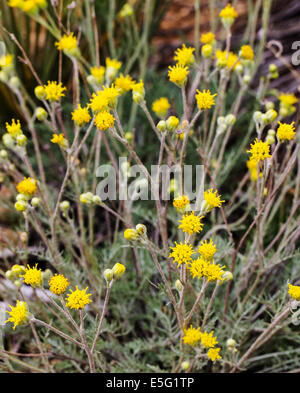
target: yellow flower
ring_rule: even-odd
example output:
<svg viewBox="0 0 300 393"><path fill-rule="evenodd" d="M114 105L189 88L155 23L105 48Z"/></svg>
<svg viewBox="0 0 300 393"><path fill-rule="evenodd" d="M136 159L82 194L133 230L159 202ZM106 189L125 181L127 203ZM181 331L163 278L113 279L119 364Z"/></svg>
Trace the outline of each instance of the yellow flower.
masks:
<svg viewBox="0 0 300 393"><path fill-rule="evenodd" d="M104 94L103 90L99 91L97 91L97 94L93 93L91 100L89 105L94 113L100 112L106 110L108 107L108 99Z"/></svg>
<svg viewBox="0 0 300 393"><path fill-rule="evenodd" d="M104 111L98 113L95 118L95 124L99 130L103 130L103 131L109 128L114 126L114 116L108 111Z"/></svg>
<svg viewBox="0 0 300 393"><path fill-rule="evenodd" d="M199 327L197 329L190 325L191 326L187 329L184 329L184 335L182 338L182 339L184 343L189 345L194 346L201 340L202 334Z"/></svg>
<svg viewBox="0 0 300 393"><path fill-rule="evenodd" d="M246 60L253 60L254 58L254 53L252 47L249 45L244 45L241 47L240 54L241 58L245 59Z"/></svg>
<svg viewBox="0 0 300 393"><path fill-rule="evenodd" d="M216 53L217 65L220 67L226 67L229 69L233 68L233 69L237 68L235 67L240 64L240 61L238 61L238 56L234 54L234 53L230 51L227 56L226 50L224 51L223 51L219 49L215 51L217 52Z"/></svg>
<svg viewBox="0 0 300 393"><path fill-rule="evenodd" d="M51 101L54 102L59 100L60 98L66 94L62 93L66 90L66 87L63 87L61 82L58 85L56 81L48 81L47 83L49 84L45 85L44 86L44 87L46 95L46 99Z"/></svg>
<svg viewBox="0 0 300 393"><path fill-rule="evenodd" d="M288 140L295 139L295 129L294 125L295 121L290 124L278 122L279 126L277 130L277 136L279 141L283 141Z"/></svg>
<svg viewBox="0 0 300 393"><path fill-rule="evenodd" d="M152 105L152 109L156 114L159 117L164 118L167 114L169 107L170 109L170 104L167 98L165 97L161 97L153 102Z"/></svg>
<svg viewBox="0 0 300 393"><path fill-rule="evenodd" d="M187 268L190 272L190 273L193 278L197 277L199 279L204 276L203 275L204 267L206 266L208 262L202 258L197 258L199 259L194 260L190 263L188 263Z"/></svg>
<svg viewBox="0 0 300 393"><path fill-rule="evenodd" d="M210 348L207 353L207 355L212 362L213 360L213 362L218 359L222 359L222 358L219 353L221 348Z"/></svg>
<svg viewBox="0 0 300 393"><path fill-rule="evenodd" d="M91 120L91 116L90 115L87 107L82 108L80 104L79 104L77 109L72 112L72 119L78 126L82 126L83 124L87 123Z"/></svg>
<svg viewBox="0 0 300 393"><path fill-rule="evenodd" d="M25 194L24 195L29 197L34 195L37 191L37 181L34 179L30 177L26 178L24 178L24 180L18 183L17 187L17 191L21 194Z"/></svg>
<svg viewBox="0 0 300 393"><path fill-rule="evenodd" d="M201 43L206 44L212 44L215 40L215 34L214 34L211 32L207 32L202 34L200 39Z"/></svg>
<svg viewBox="0 0 300 393"><path fill-rule="evenodd" d="M138 233L135 229L129 228L124 231L123 235L126 240L135 240L139 237Z"/></svg>
<svg viewBox="0 0 300 393"><path fill-rule="evenodd" d="M132 87L135 82L134 81L129 74L125 76L121 73L119 77L115 79L115 84L116 86L119 90L121 94L123 94L131 90Z"/></svg>
<svg viewBox="0 0 300 393"><path fill-rule="evenodd" d="M200 216L195 216L194 212L191 212L191 214L187 214L183 216L181 220L178 221L181 223L178 228L182 229L184 233L188 233L189 235L200 232L203 228L203 223L201 223L201 219L205 216L198 217Z"/></svg>
<svg viewBox="0 0 300 393"><path fill-rule="evenodd" d="M34 267L30 267L28 264L24 274L24 275L20 276L24 278L24 282L27 284L33 286L31 287L36 287L41 285L42 281L42 274L41 270L37 268L37 263Z"/></svg>
<svg viewBox="0 0 300 393"><path fill-rule="evenodd" d="M192 256L195 252L190 244L186 244L180 243L175 242L175 246L174 247L170 247L173 251L173 252L169 254L169 258L173 258L174 259L173 263L177 261L179 267L181 264L190 262L192 260Z"/></svg>
<svg viewBox="0 0 300 393"><path fill-rule="evenodd" d="M298 101L297 97L293 94L285 93L281 93L279 96L279 101L287 106L295 105L294 104Z"/></svg>
<svg viewBox="0 0 300 393"><path fill-rule="evenodd" d="M173 206L177 208L179 211L183 209L188 205L190 204L190 202L189 198L185 195L182 195L174 199L173 204Z"/></svg>
<svg viewBox="0 0 300 393"><path fill-rule="evenodd" d="M247 152L251 154L250 159L255 161L264 160L271 157L270 152L270 146L268 143L260 141L256 138L254 142L254 144L251 144L251 148Z"/></svg>
<svg viewBox="0 0 300 393"><path fill-rule="evenodd" d="M181 66L188 66L194 63L195 61L195 59L193 53L195 50L195 48L190 47L186 47L184 43L182 46L182 48L178 48L175 52L174 60Z"/></svg>
<svg viewBox="0 0 300 393"><path fill-rule="evenodd" d="M203 90L203 92L200 92L198 89L197 91L196 98L198 107L201 111L203 109L207 109L211 108L212 105L216 105L215 104L214 98L217 94L212 95L210 91L208 90Z"/></svg>
<svg viewBox="0 0 300 393"><path fill-rule="evenodd" d="M181 87L182 86L186 83L187 79L187 74L188 76L189 71L187 67L183 66L177 64L176 66L169 66L168 76L170 81Z"/></svg>
<svg viewBox="0 0 300 393"><path fill-rule="evenodd" d="M214 256L217 250L216 246L213 242L211 238L209 242L206 240L201 242L199 247L198 248L198 252L202 255L204 259L209 260L211 260Z"/></svg>
<svg viewBox="0 0 300 393"><path fill-rule="evenodd" d="M68 144L68 142L65 138L63 134L53 134L53 138L51 140L52 143L57 144L61 147L63 148L67 148Z"/></svg>
<svg viewBox="0 0 300 393"><path fill-rule="evenodd" d="M257 163L259 162L252 159L249 159L246 164L247 164L247 168L249 169L251 176L251 180L256 181L257 179ZM260 177L264 176L262 175L264 174L260 173Z"/></svg>
<svg viewBox="0 0 300 393"><path fill-rule="evenodd" d="M225 266L221 266L218 264L211 263L207 263L203 268L203 276L205 276L206 277L208 282L221 281L223 280L222 275L223 277Z"/></svg>
<svg viewBox="0 0 300 393"><path fill-rule="evenodd" d="M235 7L232 7L230 3L228 4L227 4L225 8L224 8L220 11L219 16L221 18L232 18L234 19L238 17L238 14L234 8Z"/></svg>
<svg viewBox="0 0 300 393"><path fill-rule="evenodd" d="M107 77L109 80L113 80L115 77L122 64L120 61L118 61L115 59L106 58L106 73Z"/></svg>
<svg viewBox="0 0 300 393"><path fill-rule="evenodd" d="M28 316L27 305L25 302L17 300L17 305L14 307L10 305L9 306L11 309L11 311L6 311L9 315L10 313L10 318L5 321L5 323L10 322L14 323L13 330L15 330L15 327L19 325L25 324L28 320Z"/></svg>
<svg viewBox="0 0 300 393"><path fill-rule="evenodd" d="M92 67L90 70L92 76L98 81L96 82L100 84L103 83L105 74L105 67L103 66L99 66L101 67Z"/></svg>
<svg viewBox="0 0 300 393"><path fill-rule="evenodd" d="M13 64L13 62L14 56L11 54L7 54L0 57L0 66L4 69L8 69L12 68Z"/></svg>
<svg viewBox="0 0 300 393"><path fill-rule="evenodd" d="M6 128L8 133L14 138L15 138L20 135L22 135L21 125L19 120L18 119L16 123L14 118L12 121L10 125L7 121L6 124Z"/></svg>
<svg viewBox="0 0 300 393"><path fill-rule="evenodd" d="M298 301L300 300L300 286L294 286L290 284L287 285L289 285L289 289L288 294L293 298Z"/></svg>
<svg viewBox="0 0 300 393"><path fill-rule="evenodd" d="M141 78L140 82L136 82L132 84L132 93L133 101L138 104L140 104L144 99L145 95L144 84L142 79Z"/></svg>
<svg viewBox="0 0 300 393"><path fill-rule="evenodd" d="M93 301L88 298L92 295L86 293L86 292L88 288L87 286L84 290L79 290L77 285L75 291L70 290L71 292L65 300L67 301L66 305L68 308L75 309L79 310L84 308L85 306Z"/></svg>
<svg viewBox="0 0 300 393"><path fill-rule="evenodd" d="M62 38L57 42L54 44L56 45L58 50L63 50L66 54L73 55L79 54L79 51L77 45L77 38L75 37L73 32L68 35L64 34Z"/></svg>
<svg viewBox="0 0 300 393"><path fill-rule="evenodd" d="M225 201L220 199L221 197L222 196L218 196L217 193L219 191L213 191L213 189L209 189L209 190L204 192L204 201L206 209L209 211L216 207L221 207L221 204L225 202Z"/></svg>
<svg viewBox="0 0 300 393"><path fill-rule="evenodd" d="M56 274L49 279L50 290L51 292L57 295L60 295L64 293L69 285L70 285L68 280L61 274Z"/></svg>
<svg viewBox="0 0 300 393"><path fill-rule="evenodd" d="M126 268L123 264L117 263L113 266L112 270L113 274L113 278L116 279L117 279L121 278L124 274L126 270Z"/></svg>
<svg viewBox="0 0 300 393"><path fill-rule="evenodd" d="M105 99L106 97L108 104L109 107L114 108L116 104L117 100L117 98L120 94L120 92L118 88L113 84L111 86L107 87L104 86L103 89L103 93L102 93Z"/></svg>
<svg viewBox="0 0 300 393"><path fill-rule="evenodd" d="M8 2L8 6L15 8L15 7L20 8L22 4L25 1L23 0L9 0Z"/></svg>
<svg viewBox="0 0 300 393"><path fill-rule="evenodd" d="M201 344L206 348L212 348L217 344L218 344L217 338L213 336L214 331L212 331L208 334L205 330L205 332L201 334Z"/></svg>

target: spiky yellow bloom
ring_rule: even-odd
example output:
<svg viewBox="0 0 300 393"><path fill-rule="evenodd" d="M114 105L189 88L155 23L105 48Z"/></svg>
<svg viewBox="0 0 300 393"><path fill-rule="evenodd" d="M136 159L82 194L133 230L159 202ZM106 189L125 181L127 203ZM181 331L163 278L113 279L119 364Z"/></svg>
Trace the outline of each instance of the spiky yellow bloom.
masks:
<svg viewBox="0 0 300 393"><path fill-rule="evenodd" d="M199 343L200 339L201 341L202 334L199 327L197 328L193 328L193 326L191 324L190 327L188 329L184 329L184 335L182 338L182 339L184 343L189 345L194 346Z"/></svg>
<svg viewBox="0 0 300 393"><path fill-rule="evenodd" d="M283 141L288 140L295 139L295 129L294 125L295 121L290 124L278 122L279 126L277 130L277 136L279 141Z"/></svg>
<svg viewBox="0 0 300 393"><path fill-rule="evenodd" d="M288 106L294 105L298 101L297 97L293 94L285 93L281 93L278 98L279 98L280 102Z"/></svg>
<svg viewBox="0 0 300 393"><path fill-rule="evenodd" d="M207 355L212 362L213 360L213 362L218 359L222 359L222 358L219 353L221 348L210 348L207 353Z"/></svg>
<svg viewBox="0 0 300 393"><path fill-rule="evenodd" d="M204 199L206 207L210 210L216 207L221 207L221 204L225 202L225 200L221 200L221 196L216 194L219 192L216 189L214 192L212 188L207 191L204 192Z"/></svg>
<svg viewBox="0 0 300 393"><path fill-rule="evenodd" d="M208 282L221 281L223 280L223 277L222 277L225 271L223 270L225 267L218 264L211 263L207 263L203 268L203 276L205 276L206 277Z"/></svg>
<svg viewBox="0 0 300 393"><path fill-rule="evenodd" d="M76 48L77 50L77 38L75 37L73 32L72 31L69 35L65 34L63 36L59 41L55 43L55 47L56 46L58 50L65 50L70 53L72 53Z"/></svg>
<svg viewBox="0 0 300 393"><path fill-rule="evenodd" d="M217 52L216 53L217 65L221 67L226 67L229 69L235 69L237 65L241 64L240 63L240 61L238 61L238 56L232 52L230 51L227 56L226 50L224 51L223 51L219 49L215 51Z"/></svg>
<svg viewBox="0 0 300 393"><path fill-rule="evenodd" d="M254 58L254 52L251 46L249 45L244 45L241 47L240 54L241 58L245 60L253 60Z"/></svg>
<svg viewBox="0 0 300 393"><path fill-rule="evenodd" d="M53 136L51 140L52 143L57 144L61 147L64 148L66 148L68 146L68 142L66 138L65 138L63 134L53 134Z"/></svg>
<svg viewBox="0 0 300 393"><path fill-rule="evenodd" d="M196 98L198 107L200 110L212 108L210 107L216 104L215 103L214 98L217 94L212 95L210 91L208 90L203 90L203 92L200 92L198 89L197 91Z"/></svg>
<svg viewBox="0 0 300 393"><path fill-rule="evenodd" d="M99 91L97 91L97 94L93 93L91 100L89 105L94 113L100 112L106 110L108 107L108 99L104 94L103 90Z"/></svg>
<svg viewBox="0 0 300 393"><path fill-rule="evenodd" d="M99 130L106 130L114 125L114 116L108 111L102 111L104 112L99 112L96 116L94 121L96 126Z"/></svg>
<svg viewBox="0 0 300 393"><path fill-rule="evenodd" d="M200 39L201 43L206 44L212 44L215 40L215 34L211 32L207 32L202 34Z"/></svg>
<svg viewBox="0 0 300 393"><path fill-rule="evenodd" d="M145 93L143 80L141 78L140 82L136 82L132 84L132 97L134 102L138 104L140 104L144 101Z"/></svg>
<svg viewBox="0 0 300 393"><path fill-rule="evenodd" d="M187 74L188 76L189 71L187 67L183 66L177 64L176 66L169 66L168 76L170 81L181 87L182 86L186 83L187 79Z"/></svg>
<svg viewBox="0 0 300 393"><path fill-rule="evenodd" d="M106 67L110 67L115 69L118 70L119 70L122 65L122 62L119 61L115 59L106 58L105 63L106 61Z"/></svg>
<svg viewBox="0 0 300 393"><path fill-rule="evenodd" d="M11 309L11 311L5 311L11 316L4 322L6 323L10 322L14 323L13 330L15 330L16 326L24 324L28 321L28 314L27 305L25 302L17 300L17 305L14 307L10 305L9 306Z"/></svg>
<svg viewBox="0 0 300 393"><path fill-rule="evenodd" d="M156 114L158 117L163 118L166 116L168 111L170 107L170 104L167 98L165 97L161 97L153 102L152 105L152 109Z"/></svg>
<svg viewBox="0 0 300 393"><path fill-rule="evenodd" d="M22 134L21 125L19 120L18 119L16 123L14 118L12 121L10 125L7 121L6 124L6 128L8 133L14 138Z"/></svg>
<svg viewBox="0 0 300 393"><path fill-rule="evenodd" d="M107 87L105 85L103 88L103 93L102 91L103 96L107 99L108 105L109 107L114 108L116 104L117 100L117 98L120 94L120 92L118 88L113 84L112 85Z"/></svg>
<svg viewBox="0 0 300 393"><path fill-rule="evenodd" d="M46 86L45 84L44 87L46 95L46 99L53 102L58 101L60 98L61 97L66 95L63 93L66 89L66 87L63 87L61 82L58 85L56 81L48 81Z"/></svg>
<svg viewBox="0 0 300 393"><path fill-rule="evenodd" d="M204 276L203 275L204 267L206 266L208 262L202 258L198 258L187 264L187 268L193 278L197 277L199 279Z"/></svg>
<svg viewBox="0 0 300 393"><path fill-rule="evenodd" d="M238 13L237 12L234 8L230 3L228 3L225 8L224 8L220 11L219 16L221 18L232 18L234 19L238 17Z"/></svg>
<svg viewBox="0 0 300 393"><path fill-rule="evenodd" d="M130 75L127 75L125 76L121 73L119 77L115 79L115 85L119 90L121 95L131 90L132 87L135 82Z"/></svg>
<svg viewBox="0 0 300 393"><path fill-rule="evenodd" d="M175 52L174 60L180 65L183 66L188 66L194 63L195 61L195 59L193 53L195 50L195 48L190 47L186 47L185 43L184 45L183 43L182 48L178 48Z"/></svg>
<svg viewBox="0 0 300 393"><path fill-rule="evenodd" d="M17 186L17 191L21 194L23 194L29 197L33 196L37 191L37 181L34 179L30 177L26 178L24 178L24 180L18 183Z"/></svg>
<svg viewBox="0 0 300 393"><path fill-rule="evenodd" d="M177 208L177 210L181 210L183 209L190 204L190 202L189 198L185 195L182 195L174 199L173 204L173 206Z"/></svg>
<svg viewBox="0 0 300 393"><path fill-rule="evenodd" d="M206 240L201 242L199 246L197 251L201 254L203 258L207 260L211 260L214 256L217 250L216 246L213 242L211 238L209 242Z"/></svg>
<svg viewBox="0 0 300 393"><path fill-rule="evenodd" d="M84 288L86 289L80 290L79 291L78 286L76 286L76 290L75 291L69 290L72 292L67 295L68 296L65 300L67 301L66 306L71 309L75 309L79 310L84 308L85 306L86 305L92 302L92 300L88 298L92 295L86 293L88 287Z"/></svg>
<svg viewBox="0 0 300 393"><path fill-rule="evenodd" d="M209 333L205 332L201 334L201 344L206 348L213 348L217 343L218 345L217 337L214 337L213 335L214 331L212 331Z"/></svg>
<svg viewBox="0 0 300 393"><path fill-rule="evenodd" d="M175 259L171 262L177 262L179 266L184 263L189 263L192 259L192 255L196 253L195 252L190 244L183 243L179 243L175 242L175 246L174 247L170 247L173 251L173 252L169 254L169 258Z"/></svg>
<svg viewBox="0 0 300 393"><path fill-rule="evenodd" d="M105 67L103 66L99 66L101 67L91 67L90 70L92 76L96 79L99 84L103 83L105 74Z"/></svg>
<svg viewBox="0 0 300 393"><path fill-rule="evenodd" d="M24 282L27 284L33 286L31 287L36 287L41 285L42 281L42 272L41 270L37 268L37 263L34 267L30 267L28 264L24 274L24 275L20 276L24 278Z"/></svg>
<svg viewBox="0 0 300 393"><path fill-rule="evenodd" d="M288 294L293 298L298 301L300 300L300 286L294 286L290 284L289 285L289 289Z"/></svg>
<svg viewBox="0 0 300 393"><path fill-rule="evenodd" d="M50 291L55 294L58 295L60 295L64 293L69 285L70 285L69 281L61 274L54 274L49 281Z"/></svg>
<svg viewBox="0 0 300 393"><path fill-rule="evenodd" d="M259 142L257 138L256 138L254 142L254 144L251 144L251 148L247 152L251 154L250 159L251 160L257 161L264 160L271 157L270 152L270 145L267 143L260 140Z"/></svg>
<svg viewBox="0 0 300 393"><path fill-rule="evenodd" d="M80 104L79 104L77 108L77 109L72 112L72 119L78 126L82 126L83 124L88 123L91 119L91 115L90 117L89 111L87 107L82 108Z"/></svg>
<svg viewBox="0 0 300 393"><path fill-rule="evenodd" d="M203 223L201 223L201 220L204 216L199 217L194 214L194 212L189 213L191 214L187 214L183 216L181 220L179 220L179 223L181 223L178 228L183 230L184 233L188 233L189 235L200 232L203 228Z"/></svg>

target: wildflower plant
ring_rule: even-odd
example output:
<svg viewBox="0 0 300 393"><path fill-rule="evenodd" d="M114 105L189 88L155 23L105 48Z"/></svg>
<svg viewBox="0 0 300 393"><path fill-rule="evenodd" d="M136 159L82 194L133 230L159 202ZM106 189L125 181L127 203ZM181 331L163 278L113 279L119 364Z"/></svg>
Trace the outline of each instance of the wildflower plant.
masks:
<svg viewBox="0 0 300 393"><path fill-rule="evenodd" d="M299 343L297 324L293 323L300 299L299 274L299 210L300 204L299 127L296 116L298 99L293 92L274 91L270 82L278 77L278 68L271 64L265 73L260 65L267 34L257 43L254 38L258 20L251 15L243 40L233 47L232 27L240 13L231 2L217 11L211 31L196 29L195 42L181 44L174 51L170 65L161 72L149 66L149 44L152 19L159 2L146 0L139 3L130 0L114 9L115 2L73 2L64 10L55 2L37 1L10 1L6 4L11 11L42 26L56 54L55 71L51 77L42 72L18 39L5 28L3 33L9 52L0 59L0 81L18 103L13 116L3 119L0 149L0 178L12 197L2 197L17 227L17 241L1 240L1 297L7 306L6 335L14 334L14 340L5 340L0 351L0 368L49 372L194 372L280 371L299 368L300 355L288 351L288 342ZM201 186L195 192L185 187L186 165L202 165ZM25 332L30 341L22 344L25 359L16 363L12 344ZM267 31L271 0L256 6L257 15L262 4L263 32ZM18 60L35 83L22 85ZM103 34L96 18L107 13L107 31ZM182 176L171 178L165 188L164 177L178 167ZM259 77L259 86L255 85L255 74ZM84 17L84 27L77 18ZM111 172L118 174L109 181ZM149 171L154 164L157 172ZM55 360L49 362L49 352Z"/></svg>

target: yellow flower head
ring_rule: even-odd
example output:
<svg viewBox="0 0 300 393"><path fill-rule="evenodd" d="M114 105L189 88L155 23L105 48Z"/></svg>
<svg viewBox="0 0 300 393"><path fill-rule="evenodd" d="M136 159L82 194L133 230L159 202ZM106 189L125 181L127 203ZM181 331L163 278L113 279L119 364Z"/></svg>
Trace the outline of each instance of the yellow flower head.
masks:
<svg viewBox="0 0 300 393"><path fill-rule="evenodd" d="M175 66L169 66L168 76L170 81L181 87L182 86L186 83L187 79L187 76L189 72L188 68L184 66L178 64Z"/></svg>
<svg viewBox="0 0 300 393"><path fill-rule="evenodd" d="M294 122L293 122L290 124L278 122L279 126L277 130L277 136L279 141L283 141L288 140L295 139L295 131Z"/></svg>
<svg viewBox="0 0 300 393"><path fill-rule="evenodd" d="M116 279L117 279L121 278L124 274L126 270L126 268L123 264L119 263L117 263L113 266L112 270L113 274L113 278Z"/></svg>
<svg viewBox="0 0 300 393"><path fill-rule="evenodd" d="M14 118L11 123L12 124L10 124L6 122L6 128L8 133L14 138L18 137L16 136L22 135L21 125L19 120L18 119L16 123Z"/></svg>
<svg viewBox="0 0 300 393"><path fill-rule="evenodd" d="M187 206L191 203L190 202L189 198L185 195L182 195L174 199L173 204L173 206L177 208L177 210L181 211L182 210Z"/></svg>
<svg viewBox="0 0 300 393"><path fill-rule="evenodd" d="M70 285L68 280L61 274L56 274L49 279L50 290L51 292L57 295L60 295L64 293L69 285Z"/></svg>
<svg viewBox="0 0 300 393"><path fill-rule="evenodd" d="M114 126L114 116L108 111L102 111L104 112L99 112L96 116L94 121L97 128L104 131Z"/></svg>
<svg viewBox="0 0 300 393"><path fill-rule="evenodd" d="M289 285L289 289L288 294L293 298L298 301L300 300L300 286L294 286L290 284Z"/></svg>
<svg viewBox="0 0 300 393"><path fill-rule="evenodd" d="M238 17L238 14L236 10L232 7L230 3L228 3L225 8L224 8L220 11L219 16L221 18L227 19L228 18L232 18L234 19Z"/></svg>
<svg viewBox="0 0 300 393"><path fill-rule="evenodd" d="M246 164L248 169L249 169L251 175L251 179L252 181L256 181L257 179L257 163L259 162L252 159L249 159ZM264 176L262 175L264 174L260 173L260 177Z"/></svg>
<svg viewBox="0 0 300 393"><path fill-rule="evenodd" d="M9 315L10 313L10 317L9 319L5 321L5 323L10 322L14 323L13 330L15 330L15 327L19 325L25 324L28 320L28 314L27 305L25 302L17 300L17 305L14 307L10 305L9 306L11 309L11 311L6 311Z"/></svg>
<svg viewBox="0 0 300 393"><path fill-rule="evenodd" d="M134 81L130 75L127 75L125 76L121 73L119 77L115 79L115 85L119 90L121 95L122 94L123 94L131 90L131 89L135 82Z"/></svg>
<svg viewBox="0 0 300 393"><path fill-rule="evenodd" d="M178 228L182 229L184 233L188 233L189 235L200 232L203 228L203 223L201 223L201 219L205 216L198 217L200 216L195 216L194 212L189 213L191 214L187 214L183 216L181 220L178 221L181 223Z"/></svg>
<svg viewBox="0 0 300 393"><path fill-rule="evenodd" d="M182 48L178 48L175 52L174 60L180 65L183 66L188 66L194 63L195 61L195 59L193 53L195 50L195 48L190 47L186 47L184 43L182 46Z"/></svg>
<svg viewBox="0 0 300 393"><path fill-rule="evenodd" d="M124 232L123 235L126 240L137 240L139 236L138 231L137 233L136 229L131 228L127 228Z"/></svg>
<svg viewBox="0 0 300 393"><path fill-rule="evenodd" d="M24 278L24 282L27 284L32 286L33 287L37 287L41 285L42 283L42 274L41 270L37 268L37 263L34 267L30 267L28 264L24 274L24 275L20 276Z"/></svg>
<svg viewBox="0 0 300 393"><path fill-rule="evenodd" d="M201 334L201 344L206 348L212 348L217 344L218 344L217 338L213 336L214 331L212 331L209 333L205 332Z"/></svg>
<svg viewBox="0 0 300 393"><path fill-rule="evenodd" d="M82 108L80 104L79 104L77 109L72 112L72 119L78 126L82 126L83 124L87 123L91 120L91 116L90 115L87 107Z"/></svg>
<svg viewBox="0 0 300 393"><path fill-rule="evenodd" d="M99 66L101 67L92 67L90 70L92 76L96 79L99 84L103 83L105 74L105 67L103 66Z"/></svg>
<svg viewBox="0 0 300 393"><path fill-rule="evenodd" d="M219 353L221 348L210 348L207 353L208 358L212 361L214 362L214 361L218 359L222 359L222 358Z"/></svg>
<svg viewBox="0 0 300 393"><path fill-rule="evenodd" d="M114 108L116 104L117 100L117 98L120 94L120 92L118 88L113 84L111 86L107 87L104 86L103 89L103 97L107 99L108 105L109 107Z"/></svg>
<svg viewBox="0 0 300 393"><path fill-rule="evenodd" d="M69 290L72 292L66 296L68 296L69 297L65 299L67 303L66 304L67 307L72 309L76 309L78 310L82 309L88 304L92 302L93 301L88 298L92 295L86 293L88 287L84 288L86 289L80 290L79 291L78 286L76 286L76 290L75 291Z"/></svg>
<svg viewBox="0 0 300 393"><path fill-rule="evenodd" d="M241 58L245 60L253 60L254 58L254 52L251 46L249 45L244 45L241 47L240 54Z"/></svg>
<svg viewBox="0 0 300 393"><path fill-rule="evenodd" d="M202 256L203 258L207 260L211 260L214 256L217 250L216 246L213 242L211 238L209 242L206 240L201 242L199 248L198 246L198 251Z"/></svg>
<svg viewBox="0 0 300 393"><path fill-rule="evenodd" d="M225 200L220 200L221 196L216 194L219 191L213 191L213 189L209 189L209 190L204 192L204 199L206 207L210 210L216 207L221 207L221 204L225 202Z"/></svg>
<svg viewBox="0 0 300 393"><path fill-rule="evenodd" d="M132 97L134 102L138 104L140 104L144 99L145 95L144 84L142 79L138 82L133 83L131 88L132 90Z"/></svg>
<svg viewBox="0 0 300 393"><path fill-rule="evenodd" d="M106 67L110 67L115 69L118 70L119 70L122 65L122 62L119 61L115 59L106 58Z"/></svg>
<svg viewBox="0 0 300 393"><path fill-rule="evenodd" d="M212 44L215 40L215 34L214 34L211 32L207 32L202 34L200 39L201 43L206 44Z"/></svg>
<svg viewBox="0 0 300 393"><path fill-rule="evenodd" d="M211 263L207 263L203 268L203 276L205 276L206 277L208 282L221 281L223 280L222 275L223 277L225 265L224 267L218 264Z"/></svg>
<svg viewBox="0 0 300 393"><path fill-rule="evenodd" d="M8 2L8 6L15 8L21 8L21 6L24 1L25 0L9 0Z"/></svg>
<svg viewBox="0 0 300 393"><path fill-rule="evenodd" d="M251 154L250 159L255 161L264 160L271 157L270 152L270 145L267 143L260 140L259 142L257 138L256 138L254 142L254 144L251 144L251 148L247 152Z"/></svg>
<svg viewBox="0 0 300 393"><path fill-rule="evenodd" d="M52 143L57 144L61 147L64 148L66 148L68 146L68 142L66 138L65 138L63 134L53 134L53 136L51 140Z"/></svg>
<svg viewBox="0 0 300 393"><path fill-rule="evenodd" d="M189 263L188 263L187 267L190 272L190 273L193 278L197 277L199 279L204 276L203 275L204 269L208 262L202 258L198 258Z"/></svg>
<svg viewBox="0 0 300 393"><path fill-rule="evenodd" d="M4 69L8 69L12 68L13 65L13 61L14 57L12 54L7 54L0 57L0 66Z"/></svg>
<svg viewBox="0 0 300 393"><path fill-rule="evenodd" d="M293 94L285 93L281 93L279 96L279 101L287 106L295 105L294 104L298 101L297 97Z"/></svg>
<svg viewBox="0 0 300 393"><path fill-rule="evenodd" d="M48 81L46 86L45 84L44 87L46 95L46 99L53 102L58 101L60 98L61 97L66 95L63 93L66 89L66 87L63 87L61 82L58 85L56 81Z"/></svg>
<svg viewBox="0 0 300 393"><path fill-rule="evenodd" d="M105 95L103 90L99 91L97 91L97 94L93 93L91 100L89 105L94 113L100 112L106 110L108 107L108 99Z"/></svg>
<svg viewBox="0 0 300 393"><path fill-rule="evenodd" d="M217 65L220 67L226 67L229 69L235 69L237 65L241 64L240 63L240 61L238 61L238 56L232 52L230 51L227 56L226 50L224 51L217 49L216 52Z"/></svg>
<svg viewBox="0 0 300 393"><path fill-rule="evenodd" d="M165 97L161 97L153 102L152 104L152 108L153 112L155 112L158 117L163 118L167 115L168 109L170 108L170 104L167 98Z"/></svg>
<svg viewBox="0 0 300 393"><path fill-rule="evenodd" d="M169 258L173 258L174 259L173 263L177 261L179 267L181 264L190 262L192 260L192 256L195 252L190 244L183 243L179 243L175 242L175 246L174 247L170 247L173 251L173 252L169 254Z"/></svg>
<svg viewBox="0 0 300 393"><path fill-rule="evenodd" d="M190 325L191 326L187 329L184 329L184 335L182 338L182 339L184 343L189 345L194 346L201 340L202 334L199 327L197 329Z"/></svg>
<svg viewBox="0 0 300 393"><path fill-rule="evenodd" d="M70 53L72 53L76 48L77 50L77 38L75 37L73 32L69 34L70 35L64 34L63 36L59 41L55 43L55 47L56 46L58 50L64 50Z"/></svg>
<svg viewBox="0 0 300 393"><path fill-rule="evenodd" d="M210 91L208 90L203 90L203 92L200 92L198 89L197 91L196 98L198 107L200 110L207 109L211 108L212 105L216 105L215 104L214 98L217 94L212 95Z"/></svg>
<svg viewBox="0 0 300 393"><path fill-rule="evenodd" d="M17 191L21 194L23 194L29 197L33 196L37 191L37 181L34 179L30 177L26 178L24 178L24 180L18 183L17 186Z"/></svg>

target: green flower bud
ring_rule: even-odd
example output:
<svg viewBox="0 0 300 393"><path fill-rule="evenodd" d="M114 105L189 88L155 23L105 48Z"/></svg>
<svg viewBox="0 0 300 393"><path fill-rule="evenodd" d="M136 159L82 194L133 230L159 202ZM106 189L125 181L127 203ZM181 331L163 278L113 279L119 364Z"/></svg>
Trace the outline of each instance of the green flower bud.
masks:
<svg viewBox="0 0 300 393"><path fill-rule="evenodd" d="M92 201L94 204L100 205L102 203L101 199L98 195L94 195Z"/></svg>
<svg viewBox="0 0 300 393"><path fill-rule="evenodd" d="M183 289L183 285L180 280L176 280L175 285L176 288L179 293L181 293L181 292Z"/></svg>
<svg viewBox="0 0 300 393"><path fill-rule="evenodd" d="M103 273L103 277L104 277L108 285L112 280L114 275L114 274L112 269L105 269Z"/></svg>
<svg viewBox="0 0 300 393"><path fill-rule="evenodd" d="M187 370L190 366L190 363L187 361L183 361L181 364L181 366L183 370Z"/></svg>
<svg viewBox="0 0 300 393"><path fill-rule="evenodd" d="M227 126L231 126L235 124L234 123L236 122L236 117L232 114L228 114L225 118L225 122Z"/></svg>
<svg viewBox="0 0 300 393"><path fill-rule="evenodd" d="M17 144L19 146L25 146L27 143L27 138L24 134L20 134L22 135L18 135L16 138Z"/></svg>
<svg viewBox="0 0 300 393"><path fill-rule="evenodd" d="M0 157L3 159L7 159L8 155L7 151L5 149L1 149L3 150L0 150Z"/></svg>
<svg viewBox="0 0 300 393"><path fill-rule="evenodd" d="M34 90L35 95L38 99L43 100L46 98L46 92L44 87L42 86L36 86Z"/></svg>
<svg viewBox="0 0 300 393"><path fill-rule="evenodd" d="M157 125L157 129L161 132L162 132L166 131L167 127L166 121L164 120L160 120Z"/></svg>
<svg viewBox="0 0 300 393"><path fill-rule="evenodd" d="M14 89L18 89L20 86L20 79L16 76L14 76L10 78L9 83Z"/></svg>
<svg viewBox="0 0 300 393"><path fill-rule="evenodd" d="M137 231L139 235L146 236L147 232L147 229L145 225L143 224L137 224L136 227L136 231Z"/></svg>
<svg viewBox="0 0 300 393"><path fill-rule="evenodd" d="M31 204L33 207L37 207L39 206L41 201L40 198L34 197L33 199L32 197Z"/></svg>
<svg viewBox="0 0 300 393"><path fill-rule="evenodd" d="M48 115L47 111L43 108L41 107L37 107L35 111L35 115L36 117L39 121L43 121L47 119Z"/></svg>

